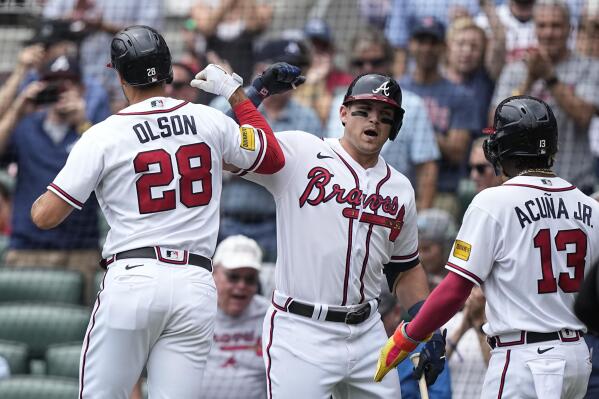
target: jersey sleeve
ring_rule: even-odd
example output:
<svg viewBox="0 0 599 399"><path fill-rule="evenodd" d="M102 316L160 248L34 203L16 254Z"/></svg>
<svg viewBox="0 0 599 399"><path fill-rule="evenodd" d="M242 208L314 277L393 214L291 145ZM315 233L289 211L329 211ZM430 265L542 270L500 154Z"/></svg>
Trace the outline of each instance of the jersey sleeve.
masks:
<svg viewBox="0 0 599 399"><path fill-rule="evenodd" d="M264 187L276 196L282 192L292 180L297 168L299 153L303 147L309 145L308 141L313 140L322 142L322 140L308 133L299 131L286 131L284 132L276 132L275 136L277 139L285 157L285 164L283 168L276 173L267 175L254 173L239 173L243 178L256 183Z"/></svg>
<svg viewBox="0 0 599 399"><path fill-rule="evenodd" d="M412 190L410 202L400 207L398 217L400 217L402 212L404 213L403 218L403 223L400 234L394 242L394 247L390 261L394 265L403 269L407 269L418 264L418 241L417 218L414 194L413 190Z"/></svg>
<svg viewBox="0 0 599 399"><path fill-rule="evenodd" d="M470 205L465 214L462 225L451 250L446 267L450 271L454 272L480 286L487 278L491 271L495 259L497 259L497 254L501 240L500 235L501 229L499 223L491 216L489 212L473 203Z"/></svg>
<svg viewBox="0 0 599 399"><path fill-rule="evenodd" d="M95 139L91 131L87 131L75 145L71 151L64 166L53 181L47 188L75 208L79 210L82 209L83 205L97 186L103 171L103 159L102 152L99 148L101 144Z"/></svg>
<svg viewBox="0 0 599 399"><path fill-rule="evenodd" d="M219 127L223 136L223 159L225 163L231 164L240 169L240 173L245 173L253 171L259 167L261 162L264 157L266 149L266 139L265 134L262 130L246 125L239 126L233 119L219 112Z"/></svg>

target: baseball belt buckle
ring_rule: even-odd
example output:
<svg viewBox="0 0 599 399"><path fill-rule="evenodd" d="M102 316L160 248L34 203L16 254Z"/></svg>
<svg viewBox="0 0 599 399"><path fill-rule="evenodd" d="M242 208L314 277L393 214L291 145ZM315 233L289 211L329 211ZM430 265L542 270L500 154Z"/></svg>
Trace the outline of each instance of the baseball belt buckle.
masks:
<svg viewBox="0 0 599 399"><path fill-rule="evenodd" d="M355 311L348 312L345 316L345 323L351 325L359 324L360 323L364 321L369 316L370 312L370 306L368 305L369 306L364 306L361 308Z"/></svg>

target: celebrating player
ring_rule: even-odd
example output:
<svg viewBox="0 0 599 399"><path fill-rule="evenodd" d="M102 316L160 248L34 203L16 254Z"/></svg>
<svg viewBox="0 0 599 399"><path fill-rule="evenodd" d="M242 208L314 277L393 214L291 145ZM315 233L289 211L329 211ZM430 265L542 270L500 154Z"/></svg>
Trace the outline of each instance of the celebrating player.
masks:
<svg viewBox="0 0 599 399"><path fill-rule="evenodd" d="M267 373L268 398L329 398L332 393L336 397L383 398L400 397L399 376L390 376L380 384L373 383L371 374L377 360L377 350L387 337L376 306L384 273L391 290L398 296L402 304L413 316L428 293L426 277L419 262L414 191L407 178L389 166L379 154L386 141L396 137L402 124L401 89L391 77L377 74L366 74L355 79L347 92L339 114L345 129L343 138L322 140L308 133L299 131L278 132L277 137L287 160L282 170L268 177L240 172L245 177L266 187L273 195L277 204L278 254L276 269L276 289L264 322L263 351ZM431 384L443 367L444 340L438 334L426 350L419 373L425 370Z"/></svg>
<svg viewBox="0 0 599 399"><path fill-rule="evenodd" d="M159 398L186 398L197 397L212 339L216 309L216 295L210 258L216 243L223 162L257 173L274 173L284 166L284 156L269 126L241 90L241 79L212 64L198 74L191 85L228 99L242 127L218 111L165 96L165 85L173 79L169 47L160 34L147 26L132 26L121 31L113 38L111 46L111 64L118 71L122 88L130 106L88 130L73 148L65 166L32 207L32 219L39 228L48 229L58 225L74 208L79 209L93 190L111 228L102 251L108 268L95 304L84 342L80 368L80 398L127 398L147 362L149 396Z"/></svg>
<svg viewBox="0 0 599 399"><path fill-rule="evenodd" d="M551 169L558 145L557 123L552 111L546 103L532 96L507 97L495 110L493 132L483 145L486 157L503 177L503 185L484 190L476 196L467 211L447 263L448 275L428 298L416 318L411 323L402 323L383 349L376 377L381 378L397 362L403 360L412 348L429 333L452 317L464 304L474 284L481 285L487 300L486 311L487 323L482 327L493 350L482 390L482 398L582 398L586 391L591 367L588 348L582 337L585 327L574 315L573 304L585 272L598 259L599 237L599 205L568 182L555 175Z"/></svg>

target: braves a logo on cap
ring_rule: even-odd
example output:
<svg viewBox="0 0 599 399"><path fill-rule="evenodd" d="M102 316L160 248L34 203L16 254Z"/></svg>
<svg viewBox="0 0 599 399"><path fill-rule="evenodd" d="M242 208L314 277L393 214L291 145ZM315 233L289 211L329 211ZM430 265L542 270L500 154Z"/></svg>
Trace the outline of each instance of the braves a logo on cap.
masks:
<svg viewBox="0 0 599 399"><path fill-rule="evenodd" d="M382 92L385 96L389 97L389 81L386 81L377 88L372 90L372 93L375 94Z"/></svg>

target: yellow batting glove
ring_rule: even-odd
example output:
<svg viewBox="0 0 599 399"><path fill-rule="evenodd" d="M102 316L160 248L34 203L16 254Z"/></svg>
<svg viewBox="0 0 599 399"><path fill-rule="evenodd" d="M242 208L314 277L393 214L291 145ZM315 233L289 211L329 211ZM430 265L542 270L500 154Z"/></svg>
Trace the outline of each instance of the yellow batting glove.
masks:
<svg viewBox="0 0 599 399"><path fill-rule="evenodd" d="M402 321L392 336L388 340L385 345L381 350L374 379L376 382L380 382L387 373L398 365L402 361L419 345L420 341L416 341L407 336L405 329L408 323ZM426 340L430 339L430 335Z"/></svg>

